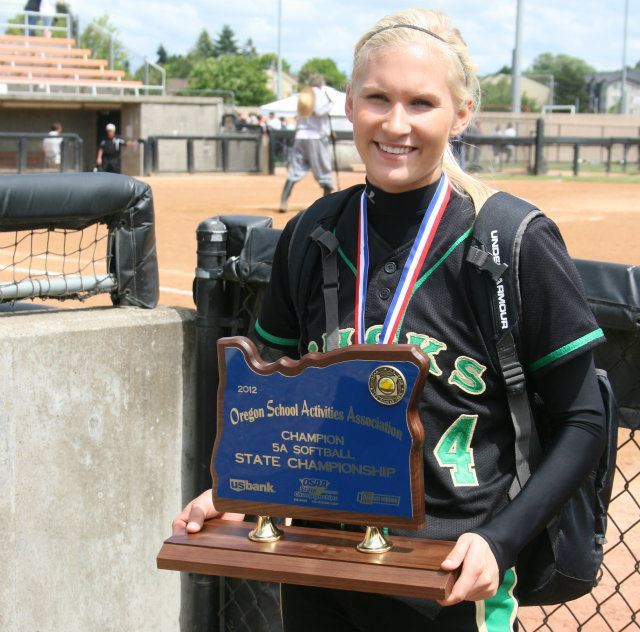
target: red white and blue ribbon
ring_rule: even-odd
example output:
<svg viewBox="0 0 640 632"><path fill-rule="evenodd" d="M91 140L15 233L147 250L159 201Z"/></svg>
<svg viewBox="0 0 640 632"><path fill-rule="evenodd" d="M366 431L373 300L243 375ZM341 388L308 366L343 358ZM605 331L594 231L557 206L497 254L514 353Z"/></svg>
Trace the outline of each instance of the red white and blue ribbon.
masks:
<svg viewBox="0 0 640 632"><path fill-rule="evenodd" d="M403 269L402 275L388 310L378 343L382 344L394 342L405 313L420 271L428 253L449 200L451 192L451 185L445 173L443 173L435 193L427 209ZM365 315L368 280L369 257L367 217L367 196L363 190L360 201L358 233L357 265L355 307L355 344L365 344Z"/></svg>

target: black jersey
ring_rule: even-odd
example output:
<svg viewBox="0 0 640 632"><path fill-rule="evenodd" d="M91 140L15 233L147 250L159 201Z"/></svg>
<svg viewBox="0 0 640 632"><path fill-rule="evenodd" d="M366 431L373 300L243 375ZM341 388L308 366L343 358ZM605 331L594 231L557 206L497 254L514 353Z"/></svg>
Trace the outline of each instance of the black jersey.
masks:
<svg viewBox="0 0 640 632"><path fill-rule="evenodd" d="M418 411L425 427L424 458L427 523L422 535L437 539L456 539L460 534L484 524L509 502L507 493L514 474L513 432L501 379L493 369L472 308L464 258L475 215L471 201L453 192L420 274L399 333L398 342L416 345L429 357L430 369ZM522 353L527 371L535 377L598 344L603 338L584 297L581 281L553 222L543 216L533 221L524 235L521 251L521 290L524 316L521 329ZM272 276L255 330L265 344L295 351L298 346L309 351L322 350L326 334L320 265L309 281L308 321L298 324L288 288L287 255L295 218L285 227L275 255ZM376 343L413 240L395 246L375 230L375 222L370 221L369 234L370 261L365 320L367 343ZM353 345L358 196L354 195L347 204L334 229L341 247L339 253L339 286L340 345ZM391 196L375 189L371 205L414 203L416 192ZM410 221L398 210L399 221Z"/></svg>
<svg viewBox="0 0 640 632"><path fill-rule="evenodd" d="M121 147L126 144L126 140L123 138L115 135L112 139L106 138L101 141L99 145L103 153L102 155L103 161L112 162L116 162L120 160L121 151Z"/></svg>

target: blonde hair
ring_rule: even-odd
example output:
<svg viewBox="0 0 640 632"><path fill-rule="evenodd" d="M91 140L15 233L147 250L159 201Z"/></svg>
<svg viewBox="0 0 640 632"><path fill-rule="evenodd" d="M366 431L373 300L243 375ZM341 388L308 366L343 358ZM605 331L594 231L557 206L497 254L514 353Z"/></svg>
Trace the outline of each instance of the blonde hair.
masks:
<svg viewBox="0 0 640 632"><path fill-rule="evenodd" d="M311 116L315 109L315 94L311 86L307 85L300 90L297 103L297 110L298 116L305 118Z"/></svg>
<svg viewBox="0 0 640 632"><path fill-rule="evenodd" d="M473 105L473 115L479 109L480 91L475 65L470 56L468 48L459 31L452 23L447 14L437 11L415 8L402 11L382 18L360 38L355 47L354 53L352 83L357 79L372 52L385 48L419 42L429 47L435 46L450 63L449 84L455 107L461 109L470 100ZM448 144L443 157L443 169L458 192L471 198L476 211L495 191L476 178L467 173L459 166Z"/></svg>

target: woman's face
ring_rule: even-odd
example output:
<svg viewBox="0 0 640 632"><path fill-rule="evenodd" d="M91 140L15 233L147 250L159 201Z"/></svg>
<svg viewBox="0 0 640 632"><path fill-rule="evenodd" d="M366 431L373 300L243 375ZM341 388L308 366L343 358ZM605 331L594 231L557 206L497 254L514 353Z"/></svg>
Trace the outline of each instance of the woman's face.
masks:
<svg viewBox="0 0 640 632"><path fill-rule="evenodd" d="M441 176L443 155L450 138L459 134L465 129L470 119L472 108L471 100L458 109L454 103L447 79L450 62L434 47L432 51L419 44L408 44L381 49L371 54L347 90L346 113L353 126L356 147L365 164L367 177L372 184L391 193L406 191L435 182Z"/></svg>

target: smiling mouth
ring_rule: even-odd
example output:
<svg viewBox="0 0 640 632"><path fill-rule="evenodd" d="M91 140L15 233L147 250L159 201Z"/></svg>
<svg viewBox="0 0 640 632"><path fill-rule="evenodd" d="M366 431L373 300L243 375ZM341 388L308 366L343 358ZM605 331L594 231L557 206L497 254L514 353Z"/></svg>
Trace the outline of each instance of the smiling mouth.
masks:
<svg viewBox="0 0 640 632"><path fill-rule="evenodd" d="M389 154L398 155L404 155L408 154L416 148L409 146L397 146L387 145L376 141L376 145L384 152Z"/></svg>

